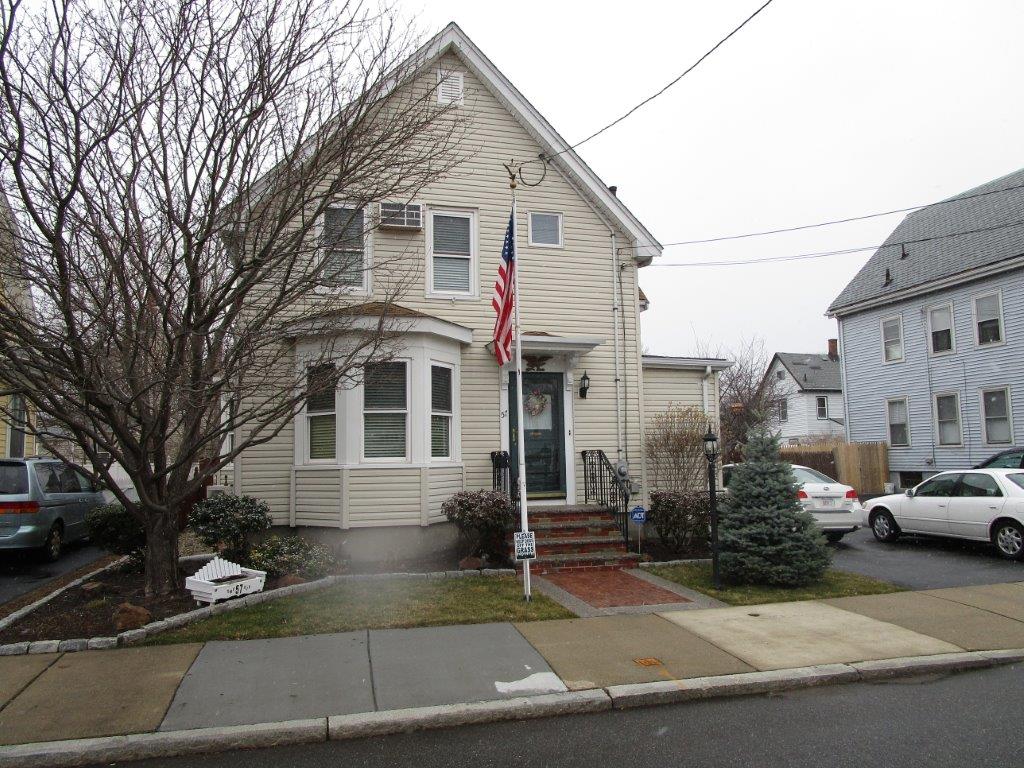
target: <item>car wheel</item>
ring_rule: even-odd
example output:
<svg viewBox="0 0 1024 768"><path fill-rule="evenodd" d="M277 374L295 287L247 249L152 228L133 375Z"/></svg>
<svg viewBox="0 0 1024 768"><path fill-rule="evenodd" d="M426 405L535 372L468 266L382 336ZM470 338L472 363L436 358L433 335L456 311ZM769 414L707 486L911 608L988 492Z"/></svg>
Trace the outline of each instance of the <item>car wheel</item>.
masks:
<svg viewBox="0 0 1024 768"><path fill-rule="evenodd" d="M1015 560L1024 559L1024 528L1018 523L1014 521L999 521L993 529L992 541L1000 555L1005 558Z"/></svg>
<svg viewBox="0 0 1024 768"><path fill-rule="evenodd" d="M844 535L843 533L827 532L826 535L827 541L834 544L840 542Z"/></svg>
<svg viewBox="0 0 1024 768"><path fill-rule="evenodd" d="M889 511L882 509L872 514L870 521L873 534L878 541L888 543L896 540L900 536L900 531L894 519Z"/></svg>
<svg viewBox="0 0 1024 768"><path fill-rule="evenodd" d="M60 558L63 548L63 527L59 522L55 522L51 528L48 534L42 549L42 556L48 562L55 562Z"/></svg>

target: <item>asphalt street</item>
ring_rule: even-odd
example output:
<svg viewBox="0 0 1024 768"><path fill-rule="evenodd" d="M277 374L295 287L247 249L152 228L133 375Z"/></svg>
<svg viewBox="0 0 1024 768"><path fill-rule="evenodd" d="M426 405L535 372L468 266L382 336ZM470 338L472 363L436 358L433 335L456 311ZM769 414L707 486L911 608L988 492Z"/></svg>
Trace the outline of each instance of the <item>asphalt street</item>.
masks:
<svg viewBox="0 0 1024 768"><path fill-rule="evenodd" d="M862 529L844 537L839 544L832 546L834 564L838 569L859 573L894 583L905 588L917 590L999 583L1024 580L1024 563L1005 560L998 555L993 547L985 543L944 538L902 535L896 542L884 544L875 540L870 530Z"/></svg>
<svg viewBox="0 0 1024 768"><path fill-rule="evenodd" d="M93 562L105 554L103 550L87 544L72 544L67 547L59 560L55 563L46 563L34 552L0 552L0 604L33 590L68 572Z"/></svg>
<svg viewBox="0 0 1024 768"><path fill-rule="evenodd" d="M992 768L1021 765L1021 749L1012 724L1024 682L1024 666L1016 665L966 673L873 684L848 684L767 696L727 699L624 711L487 725L359 740L133 763L138 768L334 768L342 764L367 768L414 765L418 768L513 766L544 768L555 765L605 766L619 768L684 765L759 767L784 764L787 768L945 766L977 765Z"/></svg>

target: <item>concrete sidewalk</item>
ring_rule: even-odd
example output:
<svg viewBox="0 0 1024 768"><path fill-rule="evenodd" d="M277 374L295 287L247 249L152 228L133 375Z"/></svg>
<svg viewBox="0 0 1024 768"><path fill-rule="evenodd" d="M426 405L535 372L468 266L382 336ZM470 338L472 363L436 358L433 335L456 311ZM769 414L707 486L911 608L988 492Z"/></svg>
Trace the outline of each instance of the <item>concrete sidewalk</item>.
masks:
<svg viewBox="0 0 1024 768"><path fill-rule="evenodd" d="M730 675L768 674L778 670L973 651L1024 648L1024 582L971 588L642 615L620 615L518 624L490 624L359 632L291 638L0 657L0 745L268 723L495 701L521 701L523 696Z"/></svg>

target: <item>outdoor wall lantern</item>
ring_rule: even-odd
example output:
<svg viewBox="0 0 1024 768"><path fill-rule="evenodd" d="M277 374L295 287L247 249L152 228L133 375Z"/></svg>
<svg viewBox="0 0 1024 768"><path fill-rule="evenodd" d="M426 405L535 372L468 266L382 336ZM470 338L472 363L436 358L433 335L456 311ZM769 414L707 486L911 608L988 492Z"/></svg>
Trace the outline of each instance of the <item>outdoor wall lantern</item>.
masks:
<svg viewBox="0 0 1024 768"><path fill-rule="evenodd" d="M717 462L719 455L718 437L714 434L709 423L707 431L703 439L703 448L708 464L709 499L710 505L710 526L713 573L713 584L716 588L720 588L717 499Z"/></svg>
<svg viewBox="0 0 1024 768"><path fill-rule="evenodd" d="M590 378L585 370L585 372L580 379L579 395L581 399L586 399L587 395L590 385Z"/></svg>

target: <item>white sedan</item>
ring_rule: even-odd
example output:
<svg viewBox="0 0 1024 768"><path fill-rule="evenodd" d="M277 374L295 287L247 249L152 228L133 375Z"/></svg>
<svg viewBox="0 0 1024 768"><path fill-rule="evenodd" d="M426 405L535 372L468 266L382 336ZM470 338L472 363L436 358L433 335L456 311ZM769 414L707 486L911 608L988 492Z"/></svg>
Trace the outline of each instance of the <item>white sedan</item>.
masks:
<svg viewBox="0 0 1024 768"><path fill-rule="evenodd" d="M977 469L965 471L948 471L937 474L903 493L871 499L865 506L865 520L880 542L892 542L902 533L917 533L992 542L1001 556L1015 560L1024 559L1024 472L1019 469Z"/></svg>
<svg viewBox="0 0 1024 768"><path fill-rule="evenodd" d="M802 465L792 465L792 470L799 487L797 496L805 511L811 514L830 542L838 542L845 534L853 532L863 525L864 513L855 489L850 486L842 484L818 471ZM723 467L724 484L728 487L732 471L736 465L729 464Z"/></svg>

